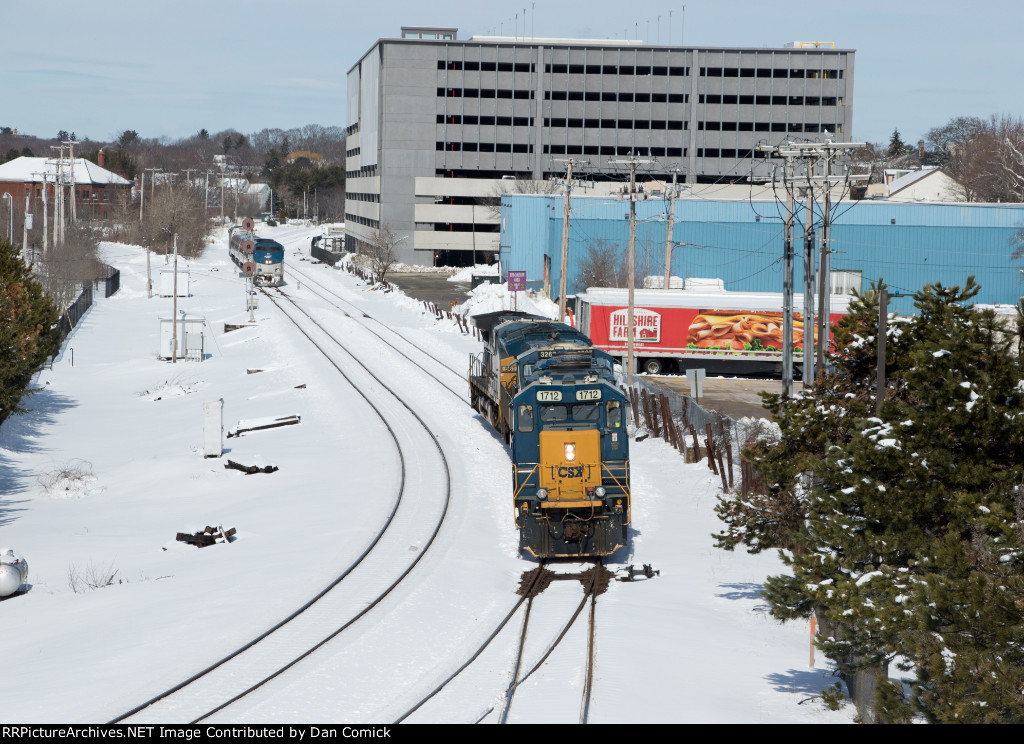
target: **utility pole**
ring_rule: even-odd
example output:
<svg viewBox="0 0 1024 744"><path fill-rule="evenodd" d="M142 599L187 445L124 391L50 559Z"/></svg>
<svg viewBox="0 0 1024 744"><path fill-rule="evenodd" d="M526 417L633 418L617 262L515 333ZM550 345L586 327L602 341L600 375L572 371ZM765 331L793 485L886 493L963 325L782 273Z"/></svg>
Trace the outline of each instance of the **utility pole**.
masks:
<svg viewBox="0 0 1024 744"><path fill-rule="evenodd" d="M792 397L793 389L794 326L794 247L793 243L794 231L795 204L793 179L794 173L794 161L798 153L783 146L760 146L757 150L767 155L775 154L785 158L783 185L786 192L786 214L784 224L783 247L783 300L782 397L787 398Z"/></svg>
<svg viewBox="0 0 1024 744"><path fill-rule="evenodd" d="M806 194L805 212L806 220L804 247L804 297L803 338L803 382L805 390L809 390L815 380L814 331L814 288L815 272L814 249L814 207L815 203L812 188L808 186Z"/></svg>
<svg viewBox="0 0 1024 744"><path fill-rule="evenodd" d="M865 143L835 143L828 139L822 143L797 143L789 142L776 146L759 146L757 151L783 157L786 161L786 174L783 182L787 192L787 209L784 245L783 332L783 397L792 395L793 344L792 329L793 308L792 304L793 280L792 254L793 250L794 191L797 187L794 181L794 160L804 160L807 174L807 226L805 232L805 310L804 373L803 377L805 384L813 384L815 361L813 345L813 300L814 185L819 182L824 184L824 212L822 222L822 251L819 308L819 338L818 363L823 368L829 333L830 306L830 221L832 176L829 161L836 159L841 152L863 147ZM824 178L812 177L814 165L819 159L826 162Z"/></svg>
<svg viewBox="0 0 1024 744"><path fill-rule="evenodd" d="M176 363L178 318L177 311L177 232L173 237L174 263L173 269L174 273L173 278L173 294L172 343L173 347L172 352L172 363Z"/></svg>
<svg viewBox="0 0 1024 744"><path fill-rule="evenodd" d="M585 161L570 158L556 160L556 162L565 162L567 167L562 240L560 267L559 296L559 321L564 322L566 313L567 273L570 206L573 166L577 164L584 165Z"/></svg>
<svg viewBox="0 0 1024 744"><path fill-rule="evenodd" d="M830 249L831 170L832 154L828 153L824 159L824 177L821 237L819 243L819 284L818 295L819 299L817 333L818 339L816 368L822 371L826 368L826 353L829 347L831 304Z"/></svg>
<svg viewBox="0 0 1024 744"><path fill-rule="evenodd" d="M629 223L629 236L627 270L628 304L627 313L627 377L631 380L635 372L634 344L635 338L634 318L635 282L635 244L636 222L636 201L638 196L636 186L636 169L639 164L645 164L655 162L632 157L627 159L609 162L616 164L626 164L630 169L630 182L628 196L630 202Z"/></svg>
<svg viewBox="0 0 1024 744"><path fill-rule="evenodd" d="M162 170L162 168L154 167L143 169L151 171L151 201L155 201L155 188L156 174ZM141 216L141 209L140 214Z"/></svg>
<svg viewBox="0 0 1024 744"><path fill-rule="evenodd" d="M158 172L162 171L162 168L156 167L144 169L151 171L151 202L155 197L155 183L156 179L155 177Z"/></svg>
<svg viewBox="0 0 1024 744"><path fill-rule="evenodd" d="M144 177L145 171L143 170L140 175L140 188L139 192L140 198L140 224L143 219L144 188Z"/></svg>
<svg viewBox="0 0 1024 744"><path fill-rule="evenodd" d="M29 211L30 207L30 188L25 188L25 207L23 217L23 241L22 256L24 260L27 260L28 254L28 234L30 215Z"/></svg>
<svg viewBox="0 0 1024 744"><path fill-rule="evenodd" d="M787 194L784 234L783 324L783 397L792 397L794 376L794 367L793 363L794 351L794 248L793 240L794 234L795 200L792 186L793 172L793 156L786 156L784 182Z"/></svg>
<svg viewBox="0 0 1024 744"><path fill-rule="evenodd" d="M43 242L42 247L42 255L45 260L48 247L48 210L47 181L47 174L45 171L41 173L34 173L34 175L38 175L42 177L43 188L42 189L42 209L43 221L42 238Z"/></svg>
<svg viewBox="0 0 1024 744"><path fill-rule="evenodd" d="M875 410L876 416L880 415L881 406L885 396L886 382L886 348L888 304L888 293L880 276L879 281L879 307L876 376L876 401Z"/></svg>
<svg viewBox="0 0 1024 744"><path fill-rule="evenodd" d="M75 169L75 161L73 149L74 145L80 142L70 139L61 143L69 147L69 154L71 166L70 171L71 207L71 211L70 220L72 224L77 223L77 211Z"/></svg>
<svg viewBox="0 0 1024 744"><path fill-rule="evenodd" d="M55 170L54 224L53 229L53 243L55 247L63 242L64 232L64 190L66 182L63 157L64 151L64 145L49 147L59 150L58 161L48 160L46 164L55 164Z"/></svg>
<svg viewBox="0 0 1024 744"><path fill-rule="evenodd" d="M672 243L674 220L674 209L677 187L677 181L678 169L673 169L671 190L669 194L669 209L666 228L665 249L665 272L663 288L669 289L670 285L672 254Z"/></svg>

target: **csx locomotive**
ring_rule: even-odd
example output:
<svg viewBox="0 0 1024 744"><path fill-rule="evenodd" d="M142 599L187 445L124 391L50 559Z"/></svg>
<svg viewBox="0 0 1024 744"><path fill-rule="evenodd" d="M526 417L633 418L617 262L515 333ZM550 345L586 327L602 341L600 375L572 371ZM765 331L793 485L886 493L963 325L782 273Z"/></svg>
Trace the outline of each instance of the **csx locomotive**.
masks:
<svg viewBox="0 0 1024 744"><path fill-rule="evenodd" d="M284 253L283 246L277 241L256 236L253 230L253 220L247 217L240 226L234 226L229 229L229 253L232 260L245 274L252 276L256 284L267 286L280 286L283 281L283 267Z"/></svg>
<svg viewBox="0 0 1024 744"><path fill-rule="evenodd" d="M522 549L539 558L604 556L626 545L631 515L628 439L626 433L626 397L614 384L612 356L592 346L589 338L570 326L535 316L505 311L475 317L486 343L484 351L471 357L469 379L471 403L511 445L513 466L513 507Z"/></svg>

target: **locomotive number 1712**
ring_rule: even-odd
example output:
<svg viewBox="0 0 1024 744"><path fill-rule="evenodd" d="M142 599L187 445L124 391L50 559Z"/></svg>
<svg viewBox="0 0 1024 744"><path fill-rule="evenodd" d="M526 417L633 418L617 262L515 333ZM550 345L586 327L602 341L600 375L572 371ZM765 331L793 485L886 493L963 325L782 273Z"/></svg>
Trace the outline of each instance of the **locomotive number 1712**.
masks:
<svg viewBox="0 0 1024 744"><path fill-rule="evenodd" d="M576 401L592 401L601 399L601 391L598 389L584 389L580 390L576 390Z"/></svg>

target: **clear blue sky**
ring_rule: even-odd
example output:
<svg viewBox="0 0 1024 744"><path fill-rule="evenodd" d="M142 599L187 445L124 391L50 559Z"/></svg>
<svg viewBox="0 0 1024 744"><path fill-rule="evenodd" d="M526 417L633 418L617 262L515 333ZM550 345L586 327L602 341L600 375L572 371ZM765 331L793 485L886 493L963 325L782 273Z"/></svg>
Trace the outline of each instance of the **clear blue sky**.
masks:
<svg viewBox="0 0 1024 744"><path fill-rule="evenodd" d="M203 128L213 132L231 127L243 132L316 124L345 126L345 73L379 37L399 37L401 25L457 26L460 38L501 33L542 37L639 38L643 41L704 46L780 46L793 40L830 41L856 51L853 140L884 143L896 127L909 144L956 115L1024 114L1024 37L1024 4L1010 0L967 2L947 0L866 0L856 3L781 3L751 0L623 3L610 0L528 2L495 4L454 0L429 3L404 0L371 2L292 0L89 0L37 2L0 0L0 124L36 136L54 136L61 128L92 139L109 139L129 128L146 137L183 138Z"/></svg>

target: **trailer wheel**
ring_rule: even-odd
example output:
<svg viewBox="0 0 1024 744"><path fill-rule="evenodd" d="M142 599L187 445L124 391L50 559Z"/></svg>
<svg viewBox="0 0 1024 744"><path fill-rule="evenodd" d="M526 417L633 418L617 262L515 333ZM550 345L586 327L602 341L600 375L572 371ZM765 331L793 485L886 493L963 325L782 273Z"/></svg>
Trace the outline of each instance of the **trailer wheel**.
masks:
<svg viewBox="0 0 1024 744"><path fill-rule="evenodd" d="M663 364L661 360L657 358L647 358L643 364L643 370L647 373L653 375L657 375L661 373L663 369Z"/></svg>

